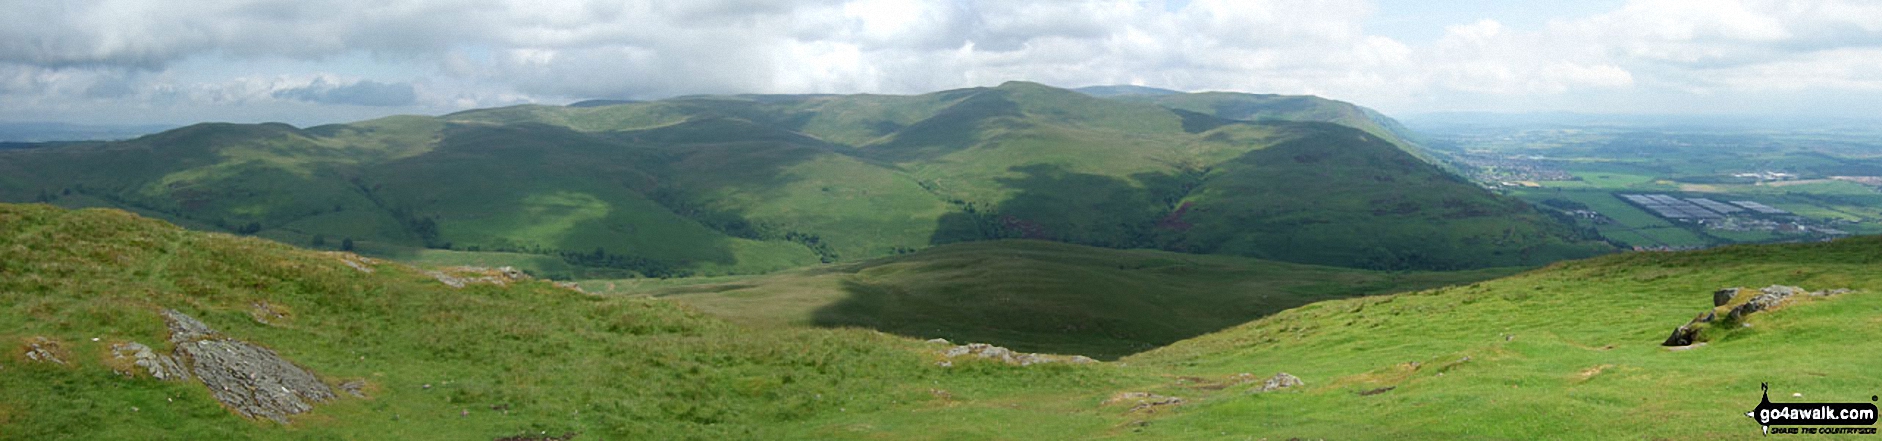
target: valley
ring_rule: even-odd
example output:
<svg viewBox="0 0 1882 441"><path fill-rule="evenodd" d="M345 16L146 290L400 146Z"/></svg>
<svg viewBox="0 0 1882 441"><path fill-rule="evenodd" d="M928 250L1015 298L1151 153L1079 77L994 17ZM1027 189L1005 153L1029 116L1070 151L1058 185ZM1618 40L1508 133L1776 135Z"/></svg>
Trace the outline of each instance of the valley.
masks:
<svg viewBox="0 0 1882 441"><path fill-rule="evenodd" d="M1882 165L1872 153L1882 138L1860 129L1806 122L1704 121L1657 122L1652 117L1638 117L1633 122L1601 121L1566 122L1524 121L1466 123L1436 117L1422 123L1432 149L1479 184L1577 219L1578 226L1592 229L1621 247L1647 249L1693 249L1724 244L1805 241L1882 232L1882 193L1872 176L1882 173ZM1694 216L1670 216L1629 201L1628 194L1711 200L1735 205Z"/></svg>

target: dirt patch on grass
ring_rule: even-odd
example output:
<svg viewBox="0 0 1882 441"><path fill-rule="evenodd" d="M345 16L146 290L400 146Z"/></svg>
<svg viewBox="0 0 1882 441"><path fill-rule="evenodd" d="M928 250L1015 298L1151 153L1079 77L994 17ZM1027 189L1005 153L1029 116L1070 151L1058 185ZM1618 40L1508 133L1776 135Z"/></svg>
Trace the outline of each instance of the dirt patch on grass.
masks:
<svg viewBox="0 0 1882 441"><path fill-rule="evenodd" d="M1609 369L1616 366L1612 364L1602 364L1585 369L1579 372L1575 376L1578 381L1587 381Z"/></svg>

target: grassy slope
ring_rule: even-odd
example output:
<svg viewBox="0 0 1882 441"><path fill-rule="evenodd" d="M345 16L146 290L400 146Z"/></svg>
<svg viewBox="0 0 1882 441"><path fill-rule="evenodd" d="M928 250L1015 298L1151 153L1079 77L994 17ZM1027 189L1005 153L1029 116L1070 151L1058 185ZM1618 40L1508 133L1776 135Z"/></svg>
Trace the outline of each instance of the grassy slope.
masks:
<svg viewBox="0 0 1882 441"><path fill-rule="evenodd" d="M1306 127L1288 126L1284 129L1310 132L1219 165L1217 174L1191 193L1194 212L1183 219L1195 226L1177 235L1170 248L1323 264L1393 269L1406 268L1458 269L1489 265L1510 266L1533 265L1597 254L1607 245L1573 241L1575 231L1555 222L1520 200L1494 196L1432 165L1419 161L1382 139L1340 126L1324 124Z"/></svg>
<svg viewBox="0 0 1882 441"><path fill-rule="evenodd" d="M1510 270L1397 274L1256 260L1229 256L1201 256L1149 250L1113 250L1049 242L1016 240L949 245L905 255L845 265L797 270L767 276L716 280L687 286L644 288L629 281L590 281L583 284L592 291L643 294L681 301L712 314L755 325L863 326L912 337L995 343L1021 351L1080 354L1111 359L1224 328L1315 301L1471 282L1508 274Z"/></svg>
<svg viewBox="0 0 1882 441"><path fill-rule="evenodd" d="M487 439L520 434L579 432L583 439L777 438L821 429L804 425L848 415L944 404L930 389L949 389L961 399L1005 400L1018 394L1114 383L1103 366L1028 369L969 364L954 370L939 369L908 340L865 331L772 329L755 332L667 302L590 296L532 281L503 288L484 284L453 290L406 266L380 263L370 275L345 266L338 254L306 252L258 239L191 232L113 210L67 211L41 205L0 206L0 339L9 349L0 366L0 438L13 439L412 439ZM365 379L370 399L342 398L284 426L242 420L219 407L201 385L119 377L100 361L111 344L128 340L168 347L159 308L179 308L231 336L266 345L332 383ZM71 367L28 362L19 350L31 337L55 338L70 355ZM1069 430L1092 430L1107 424L1101 416L1087 415L1009 432L1036 436ZM250 318L251 305L264 301L288 315L268 326ZM937 433L974 437L993 436L992 428L963 427ZM1005 408L1006 415L1032 414Z"/></svg>
<svg viewBox="0 0 1882 441"><path fill-rule="evenodd" d="M1757 404L1760 382L1771 382L1773 401L1862 401L1882 389L1882 376L1869 367L1882 361L1876 350L1882 324L1872 312L1882 307L1882 274L1874 270L1882 260L1882 239L1868 237L1828 243L1775 246L1740 246L1685 253L1637 253L1559 264L1543 270L1489 282L1411 294L1320 303L1127 359L1132 362L1168 366L1205 375L1244 371L1286 371L1304 377L1310 386L1299 393L1258 396L1219 394L1159 424L1158 434L1201 439L1225 430L1307 437L1380 437L1526 439L1559 437L1607 439L1649 436L1677 439L1753 438L1760 430L1741 414ZM1772 284L1799 285L1810 289L1855 288L1858 294L1811 301L1750 318L1749 327L1716 334L1712 344L1692 351L1670 352L1657 345L1674 328L1710 305L1710 290L1730 286L1758 287ZM1372 397L1355 393L1384 387L1397 388Z"/></svg>
<svg viewBox="0 0 1882 441"><path fill-rule="evenodd" d="M117 212L0 204L0 338L18 344L35 335L63 341L77 367L25 363L17 348L0 360L0 434L10 438L488 438L539 431L579 431L586 438L814 438L818 439L1099 438L1194 439L1251 438L1477 439L1756 438L1759 428L1741 414L1756 404L1759 382L1771 382L1774 401L1858 401L1882 389L1876 346L1882 325L1873 312L1882 307L1882 238L1858 238L1829 243L1728 247L1688 253L1635 253L1567 263L1474 285L1309 304L1236 327L1104 365L1008 367L961 361L952 369L932 366L934 347L869 332L732 325L660 300L582 295L537 282L449 290L409 268L383 263L373 275L352 271L331 254L302 252L261 240L189 232ZM158 307L180 308L233 336L270 346L332 382L366 378L371 399L343 398L283 427L241 420L218 408L201 387L117 377L96 361L111 342L134 340L162 345ZM1781 284L1817 289L1847 287L1860 291L1753 315L1747 328L1711 331L1711 345L1678 353L1657 347L1667 332L1704 308L1716 287ZM1266 376L1280 370L1305 378L1305 387L1257 396L1219 381L1236 372ZM1147 414L1101 403L1123 390L1185 397L1187 403ZM246 313L257 299L286 308L289 319L260 325ZM489 410L509 403L510 414Z"/></svg>

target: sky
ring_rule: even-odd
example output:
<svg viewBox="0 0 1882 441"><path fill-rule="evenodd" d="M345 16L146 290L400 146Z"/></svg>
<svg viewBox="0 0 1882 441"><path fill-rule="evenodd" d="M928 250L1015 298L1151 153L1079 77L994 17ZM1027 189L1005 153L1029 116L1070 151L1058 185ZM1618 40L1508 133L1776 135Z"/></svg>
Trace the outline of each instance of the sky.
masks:
<svg viewBox="0 0 1882 441"><path fill-rule="evenodd" d="M126 124L277 121L300 125L353 121L394 114L432 114L523 103L563 104L584 99L656 99L689 94L768 93L920 93L1025 80L1065 87L1130 84L1182 90L1320 95L1399 114L1442 112L1560 112L1646 114L1813 115L1860 118L1882 113L1882 2L1819 0L1410 1L1390 0L824 0L551 1L543 0L189 0L0 0L0 121Z"/></svg>

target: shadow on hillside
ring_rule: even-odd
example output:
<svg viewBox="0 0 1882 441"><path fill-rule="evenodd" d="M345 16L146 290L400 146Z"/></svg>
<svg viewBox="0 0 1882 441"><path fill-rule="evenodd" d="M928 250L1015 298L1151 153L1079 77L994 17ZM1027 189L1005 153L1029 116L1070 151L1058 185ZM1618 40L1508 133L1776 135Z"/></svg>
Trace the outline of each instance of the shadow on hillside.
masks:
<svg viewBox="0 0 1882 441"><path fill-rule="evenodd" d="M1510 270L1449 273L1400 274L1150 251L1116 251L1037 241L1003 241L994 243L957 245L868 264L888 266L873 270L865 266L837 281L838 297L810 312L811 324L826 327L863 327L918 339L945 338L956 343L990 343L1021 351L1085 355L1107 361L1231 327L1313 302L1473 282L1509 274Z"/></svg>
<svg viewBox="0 0 1882 441"><path fill-rule="evenodd" d="M555 256L577 265L634 271L649 276L678 276L694 274L704 267L736 267L741 264L734 238L770 240L740 213L706 208L697 196L706 190L682 187L670 176L706 174L727 177L714 185L764 187L784 185L791 177L782 171L821 152L798 142L816 142L795 134L728 119L713 119L648 131L596 135L551 125L455 126L447 130L437 148L423 154L375 165L364 171L358 187L401 220L410 234L423 235L426 221L436 222L436 238L422 238L427 245L463 250L506 251Z"/></svg>
<svg viewBox="0 0 1882 441"><path fill-rule="evenodd" d="M869 158L894 163L916 162L929 160L978 145L988 131L1018 129L1027 124L1018 120L1024 116L1018 104L1007 98L1008 91L1000 90L982 90L975 93L928 118L902 128L889 141L862 150L860 154Z"/></svg>
<svg viewBox="0 0 1882 441"><path fill-rule="evenodd" d="M1078 309L1104 309L1109 302L1049 307L1049 303L1075 300L1062 298L1013 299L1028 293L978 292L949 292L945 289L916 289L846 280L840 283L846 295L843 299L817 309L812 315L812 324L823 327L861 327L918 339L945 338L957 344L973 342L1000 345L1017 351L1083 355L1109 361L1229 326L1233 323L1157 335L1138 335L1133 328L1156 324L1132 323L1100 313L1087 313Z"/></svg>
<svg viewBox="0 0 1882 441"><path fill-rule="evenodd" d="M997 179L1001 184L1014 191L1014 196L990 208L964 203L960 210L942 216L929 242L934 245L961 242L1015 238L1040 239L1111 248L1160 248L1170 235L1179 235L1186 227L1178 210L1181 199L1200 184L1206 171L1186 170L1175 173L1138 173L1128 180L1110 176L1074 172L1053 164L1036 164L1009 168L1023 176Z"/></svg>

